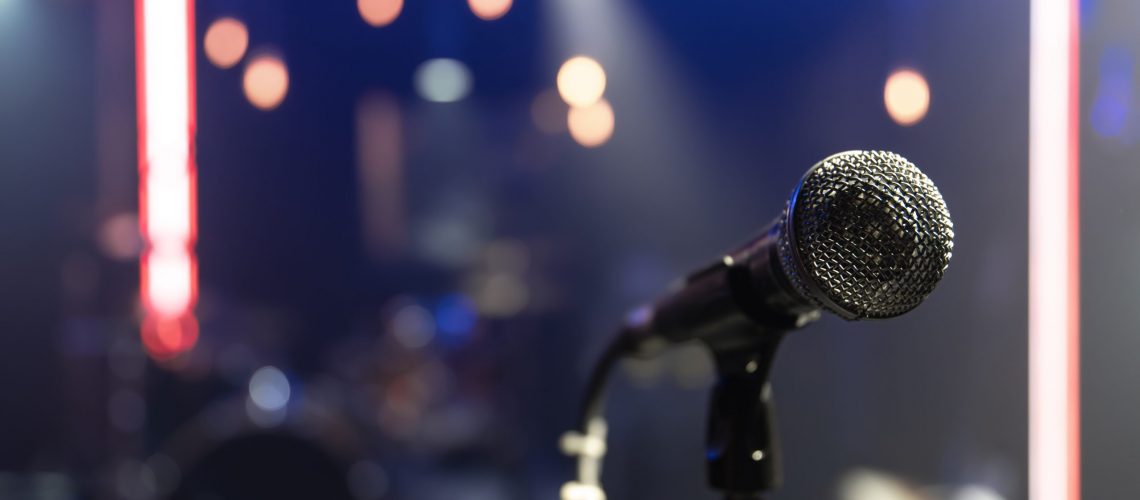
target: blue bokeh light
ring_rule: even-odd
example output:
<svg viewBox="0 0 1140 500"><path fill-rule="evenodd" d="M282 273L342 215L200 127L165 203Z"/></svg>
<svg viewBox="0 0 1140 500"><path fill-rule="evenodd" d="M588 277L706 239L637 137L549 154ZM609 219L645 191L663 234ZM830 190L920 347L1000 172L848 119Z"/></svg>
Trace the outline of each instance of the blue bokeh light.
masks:
<svg viewBox="0 0 1140 500"><path fill-rule="evenodd" d="M1102 55L1099 66L1099 77L1096 97L1090 109L1090 121L1095 132L1102 137L1120 137L1128 126L1130 108L1132 103L1133 69L1132 55L1126 50L1120 47L1108 47Z"/></svg>
<svg viewBox="0 0 1140 500"><path fill-rule="evenodd" d="M477 316L472 300L463 294L455 293L444 296L438 300L434 309L436 325L441 339L446 343L453 345L463 343L470 337L477 320Z"/></svg>

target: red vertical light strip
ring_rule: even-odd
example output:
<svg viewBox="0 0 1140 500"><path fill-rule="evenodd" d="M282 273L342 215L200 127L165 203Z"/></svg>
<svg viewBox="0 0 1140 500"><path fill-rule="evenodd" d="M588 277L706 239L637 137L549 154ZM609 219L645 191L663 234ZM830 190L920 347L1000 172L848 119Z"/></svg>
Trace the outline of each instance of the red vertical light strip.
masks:
<svg viewBox="0 0 1140 500"><path fill-rule="evenodd" d="M141 261L140 293L144 311L141 334L148 352L157 359L167 359L189 350L196 342L199 328L193 311L197 300L197 265L194 247L197 234L196 205L196 170L194 158L195 116L194 45L194 0L136 0L136 27L140 200L140 224L145 246Z"/></svg>
<svg viewBox="0 0 1140 500"><path fill-rule="evenodd" d="M1068 255L1067 271L1069 276L1068 302L1070 310L1067 332L1068 356L1067 362L1068 424L1068 446L1069 452L1067 473L1069 490L1068 495L1069 500L1079 500L1081 496L1081 460L1080 331L1080 117L1080 0L1069 0L1069 51L1068 138L1069 153L1068 160L1068 185L1067 208L1069 212Z"/></svg>
<svg viewBox="0 0 1140 500"><path fill-rule="evenodd" d="M1030 71L1029 306L1029 500L1080 500L1080 429L1079 196L1079 0L1030 0Z"/></svg>

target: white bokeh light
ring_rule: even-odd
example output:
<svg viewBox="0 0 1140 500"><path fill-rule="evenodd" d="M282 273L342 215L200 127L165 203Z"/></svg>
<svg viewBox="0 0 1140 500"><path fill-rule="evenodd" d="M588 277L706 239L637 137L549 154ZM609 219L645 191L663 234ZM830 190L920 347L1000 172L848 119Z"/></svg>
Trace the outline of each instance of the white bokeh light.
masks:
<svg viewBox="0 0 1140 500"><path fill-rule="evenodd" d="M417 93L428 101L444 103L462 100L470 93L472 85L472 78L470 70L459 60L443 58L429 60L420 65L415 72L414 83Z"/></svg>
<svg viewBox="0 0 1140 500"><path fill-rule="evenodd" d="M953 500L1005 500L1005 498L989 487L980 485L969 485L959 489L953 496Z"/></svg>
<svg viewBox="0 0 1140 500"><path fill-rule="evenodd" d="M595 59L584 56L576 56L564 61L557 74L556 81L558 91L563 100L570 106L579 107L591 106L602 98L606 85L606 74L602 66Z"/></svg>
<svg viewBox="0 0 1140 500"><path fill-rule="evenodd" d="M266 366L257 370L251 377L249 383L249 399L257 408L269 412L274 412L284 409L288 403L291 395L291 387L284 373L272 366Z"/></svg>
<svg viewBox="0 0 1140 500"><path fill-rule="evenodd" d="M414 303L401 307L393 316L390 323L390 331L394 338L402 345L410 349L417 349L428 345L434 337L436 327L433 316L426 308Z"/></svg>

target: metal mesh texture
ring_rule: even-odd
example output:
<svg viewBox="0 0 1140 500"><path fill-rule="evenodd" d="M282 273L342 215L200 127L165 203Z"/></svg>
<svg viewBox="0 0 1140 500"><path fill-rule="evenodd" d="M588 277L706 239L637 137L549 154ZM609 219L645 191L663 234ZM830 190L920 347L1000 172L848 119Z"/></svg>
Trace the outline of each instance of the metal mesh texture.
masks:
<svg viewBox="0 0 1140 500"><path fill-rule="evenodd" d="M951 257L953 228L947 208L936 186L916 166L897 154L880 151L854 151L830 156L811 169L793 195L790 218L785 214L778 250L782 268L796 290L814 302L848 319L893 317L913 309L931 293L943 275Z"/></svg>

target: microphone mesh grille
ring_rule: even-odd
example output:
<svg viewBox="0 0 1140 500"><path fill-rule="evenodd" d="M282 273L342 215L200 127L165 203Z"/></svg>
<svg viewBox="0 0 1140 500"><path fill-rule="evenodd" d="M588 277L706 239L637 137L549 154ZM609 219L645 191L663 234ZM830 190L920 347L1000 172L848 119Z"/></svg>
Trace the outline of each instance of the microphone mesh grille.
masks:
<svg viewBox="0 0 1140 500"><path fill-rule="evenodd" d="M931 180L901 155L880 151L856 151L833 155L814 167L797 188L783 228L778 249L782 269L798 291L818 304L848 319L893 317L913 309L933 291L948 265L953 244L952 222L942 197Z"/></svg>

